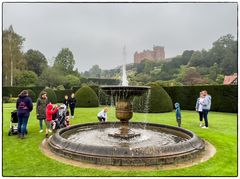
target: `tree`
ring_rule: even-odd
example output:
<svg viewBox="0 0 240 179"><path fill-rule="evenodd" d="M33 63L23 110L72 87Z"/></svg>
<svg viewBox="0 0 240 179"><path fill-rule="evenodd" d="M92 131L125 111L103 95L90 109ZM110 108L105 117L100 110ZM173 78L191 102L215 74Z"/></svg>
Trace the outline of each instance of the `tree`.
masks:
<svg viewBox="0 0 240 179"><path fill-rule="evenodd" d="M93 77L100 78L101 76L101 70L99 66L97 65L93 65L91 69L89 71L89 77Z"/></svg>
<svg viewBox="0 0 240 179"><path fill-rule="evenodd" d="M14 32L12 25L9 28L9 29L3 31L3 57L2 55L3 61L3 86L9 86L13 84L14 75L13 71L16 69L24 70L26 65L23 57L22 48L23 43L25 40L23 37Z"/></svg>
<svg viewBox="0 0 240 179"><path fill-rule="evenodd" d="M47 67L47 59L45 57L40 51L31 49L29 50L24 54L24 58L25 58L28 70L34 71L39 77L42 73L43 69Z"/></svg>
<svg viewBox="0 0 240 179"><path fill-rule="evenodd" d="M187 69L187 70L184 75L182 81L183 84L186 85L191 85L202 84L207 83L207 81L203 79L199 72L197 72L196 68L192 68L194 67Z"/></svg>
<svg viewBox="0 0 240 179"><path fill-rule="evenodd" d="M65 88L69 89L74 86L80 86L81 82L80 84L80 79L78 77L71 75L67 75L64 80L64 84Z"/></svg>
<svg viewBox="0 0 240 179"><path fill-rule="evenodd" d="M45 68L39 78L39 80L37 84L40 86L56 87L63 84L64 79L64 75L60 73L59 72L58 70L50 67L46 67L48 68Z"/></svg>
<svg viewBox="0 0 240 179"><path fill-rule="evenodd" d="M32 71L21 71L19 75L16 77L16 81L15 82L16 86L34 86L36 82L38 79L37 74Z"/></svg>
<svg viewBox="0 0 240 179"><path fill-rule="evenodd" d="M62 73L66 74L69 73L73 72L73 70L75 63L74 57L72 52L67 48L62 48L62 50L60 51L55 59L53 67L57 69Z"/></svg>

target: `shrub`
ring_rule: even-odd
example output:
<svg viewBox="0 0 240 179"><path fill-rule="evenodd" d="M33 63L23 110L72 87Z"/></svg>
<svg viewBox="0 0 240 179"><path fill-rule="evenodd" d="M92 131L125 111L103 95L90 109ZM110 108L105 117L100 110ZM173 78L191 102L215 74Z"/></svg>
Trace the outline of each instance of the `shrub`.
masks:
<svg viewBox="0 0 240 179"><path fill-rule="evenodd" d="M78 90L75 94L77 102L76 103L76 107L97 107L99 106L99 102L98 97L94 91L93 89L88 86L84 86Z"/></svg>
<svg viewBox="0 0 240 179"><path fill-rule="evenodd" d="M9 97L7 96L3 96L2 99L3 103L9 103Z"/></svg>
<svg viewBox="0 0 240 179"><path fill-rule="evenodd" d="M36 102L37 98L36 99L36 95L31 89L27 89L29 97L31 98L33 102Z"/></svg>
<svg viewBox="0 0 240 179"><path fill-rule="evenodd" d="M57 103L57 97L53 89L49 88L42 90L47 92L48 101L54 104ZM40 98L40 94L39 92L39 96Z"/></svg>
<svg viewBox="0 0 240 179"><path fill-rule="evenodd" d="M144 95L137 97L134 98L133 104L133 108L134 112L143 112L156 113L169 112L173 110L173 106L172 101L170 97L164 89L160 86L152 85L151 88L150 93L149 95L145 93ZM150 97L149 98L149 99L146 98Z"/></svg>

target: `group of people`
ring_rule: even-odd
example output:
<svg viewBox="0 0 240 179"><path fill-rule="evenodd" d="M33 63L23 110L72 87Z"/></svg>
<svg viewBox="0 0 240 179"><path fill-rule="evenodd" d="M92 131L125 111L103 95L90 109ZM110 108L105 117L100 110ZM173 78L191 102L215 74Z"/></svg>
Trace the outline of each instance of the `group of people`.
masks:
<svg viewBox="0 0 240 179"><path fill-rule="evenodd" d="M62 107L56 104L54 105L48 102L47 94L44 90L43 92L41 92L40 96L37 101L36 106L36 112L37 118L39 121L40 129L40 133L43 132L43 126L42 124L44 120L46 125L46 129L45 133L47 139L48 135L48 133L53 131L51 130L56 128L57 122L58 119L53 119L55 114L57 113L60 108L64 108L66 107L67 110L65 116L65 121L63 121L67 123L65 125L66 127L69 123L69 119L70 117L69 115L68 106L70 107L71 115L72 120L74 117L74 112L76 103L76 99L74 93L72 93L70 99L66 94L63 103L65 106Z"/></svg>
<svg viewBox="0 0 240 179"><path fill-rule="evenodd" d="M62 106L58 107L60 106L56 104L53 105L48 99L46 91L42 91L39 96L36 103L36 112L37 118L39 121L40 131L38 132L42 133L43 131L43 121L45 122L46 128L46 136L47 138L50 131L51 133L53 128L54 129L57 123L58 122L54 122L54 116L59 110ZM28 120L30 115L30 113L33 109L33 105L32 100L28 95L28 91L27 90L23 90L19 95L17 100L16 105L18 120L18 133L19 137L23 139L25 136L27 129ZM64 100L63 103L66 107L66 109L68 109L68 105L70 108L72 120L74 117L74 112L75 108L76 100L74 93L72 93L70 98L66 95ZM64 122L65 122L65 126L69 125L69 120L70 118L69 111L67 110L65 115Z"/></svg>
<svg viewBox="0 0 240 179"><path fill-rule="evenodd" d="M204 91L201 91L198 99L197 100L195 108L196 110L199 114L199 118L200 122L199 126L203 128L208 128L208 112L210 111L211 105L211 97L206 90L202 90ZM179 128L180 126L181 128L181 114L180 105L179 103L175 103L176 113L176 120ZM203 123L203 118L204 120L204 126Z"/></svg>
<svg viewBox="0 0 240 179"><path fill-rule="evenodd" d="M57 124L53 122L53 118L54 114L56 114L59 109L59 105L56 104L54 105L49 102L47 96L47 92L42 91L37 101L36 106L36 113L40 128L40 133L43 132L43 120L46 125L46 137L48 137L48 132L52 132L52 128ZM20 138L24 138L25 133L26 134L28 119L33 108L32 100L28 95L28 90L23 90L19 95L17 100L16 107L18 111L17 116L18 114L18 133ZM198 113L199 113L200 127L204 128L208 128L208 113L211 107L211 97L206 90L200 91L200 95L197 100L195 108ZM76 99L74 93L72 93L70 99L66 94L63 103L66 107L66 109L70 108L71 118L74 119L74 112L76 103ZM106 107L97 114L98 122L107 122L107 116L108 108ZM176 119L179 127L181 127L181 112L179 103L175 103L176 113ZM67 109L66 116L66 122L69 123L70 115ZM204 126L203 123L203 118L204 120Z"/></svg>

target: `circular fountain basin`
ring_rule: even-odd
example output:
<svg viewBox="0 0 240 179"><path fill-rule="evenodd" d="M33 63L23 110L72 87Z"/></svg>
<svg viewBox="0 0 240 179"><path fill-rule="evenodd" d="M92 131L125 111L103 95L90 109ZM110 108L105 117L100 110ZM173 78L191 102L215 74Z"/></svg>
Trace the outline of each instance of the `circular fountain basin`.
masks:
<svg viewBox="0 0 240 179"><path fill-rule="evenodd" d="M75 160L85 162L96 164L105 165L128 166L162 165L167 164L171 164L193 159L204 150L205 144L203 140L190 131L185 129L166 125L158 124L134 122L129 123L129 129L136 133L141 134L133 138L127 139L108 136L121 127L121 122L107 122L105 123L92 123L76 125L69 128L64 128L58 131L48 140L48 146L51 151L58 155Z"/></svg>

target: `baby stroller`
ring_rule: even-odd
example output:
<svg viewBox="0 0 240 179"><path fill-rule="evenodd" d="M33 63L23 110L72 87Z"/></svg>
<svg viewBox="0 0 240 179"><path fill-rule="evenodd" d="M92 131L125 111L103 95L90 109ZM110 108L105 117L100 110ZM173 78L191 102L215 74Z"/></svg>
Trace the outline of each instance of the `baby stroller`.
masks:
<svg viewBox="0 0 240 179"><path fill-rule="evenodd" d="M66 127L66 123L65 121L67 109L65 104L64 104L60 105L60 106L57 113L56 114L53 118L54 118L53 121L52 125L54 126L52 126L54 131L55 130L65 127Z"/></svg>
<svg viewBox="0 0 240 179"><path fill-rule="evenodd" d="M11 113L10 128L8 134L8 136L12 135L16 134L14 135L18 134L18 121L17 110L15 110L11 112Z"/></svg>

